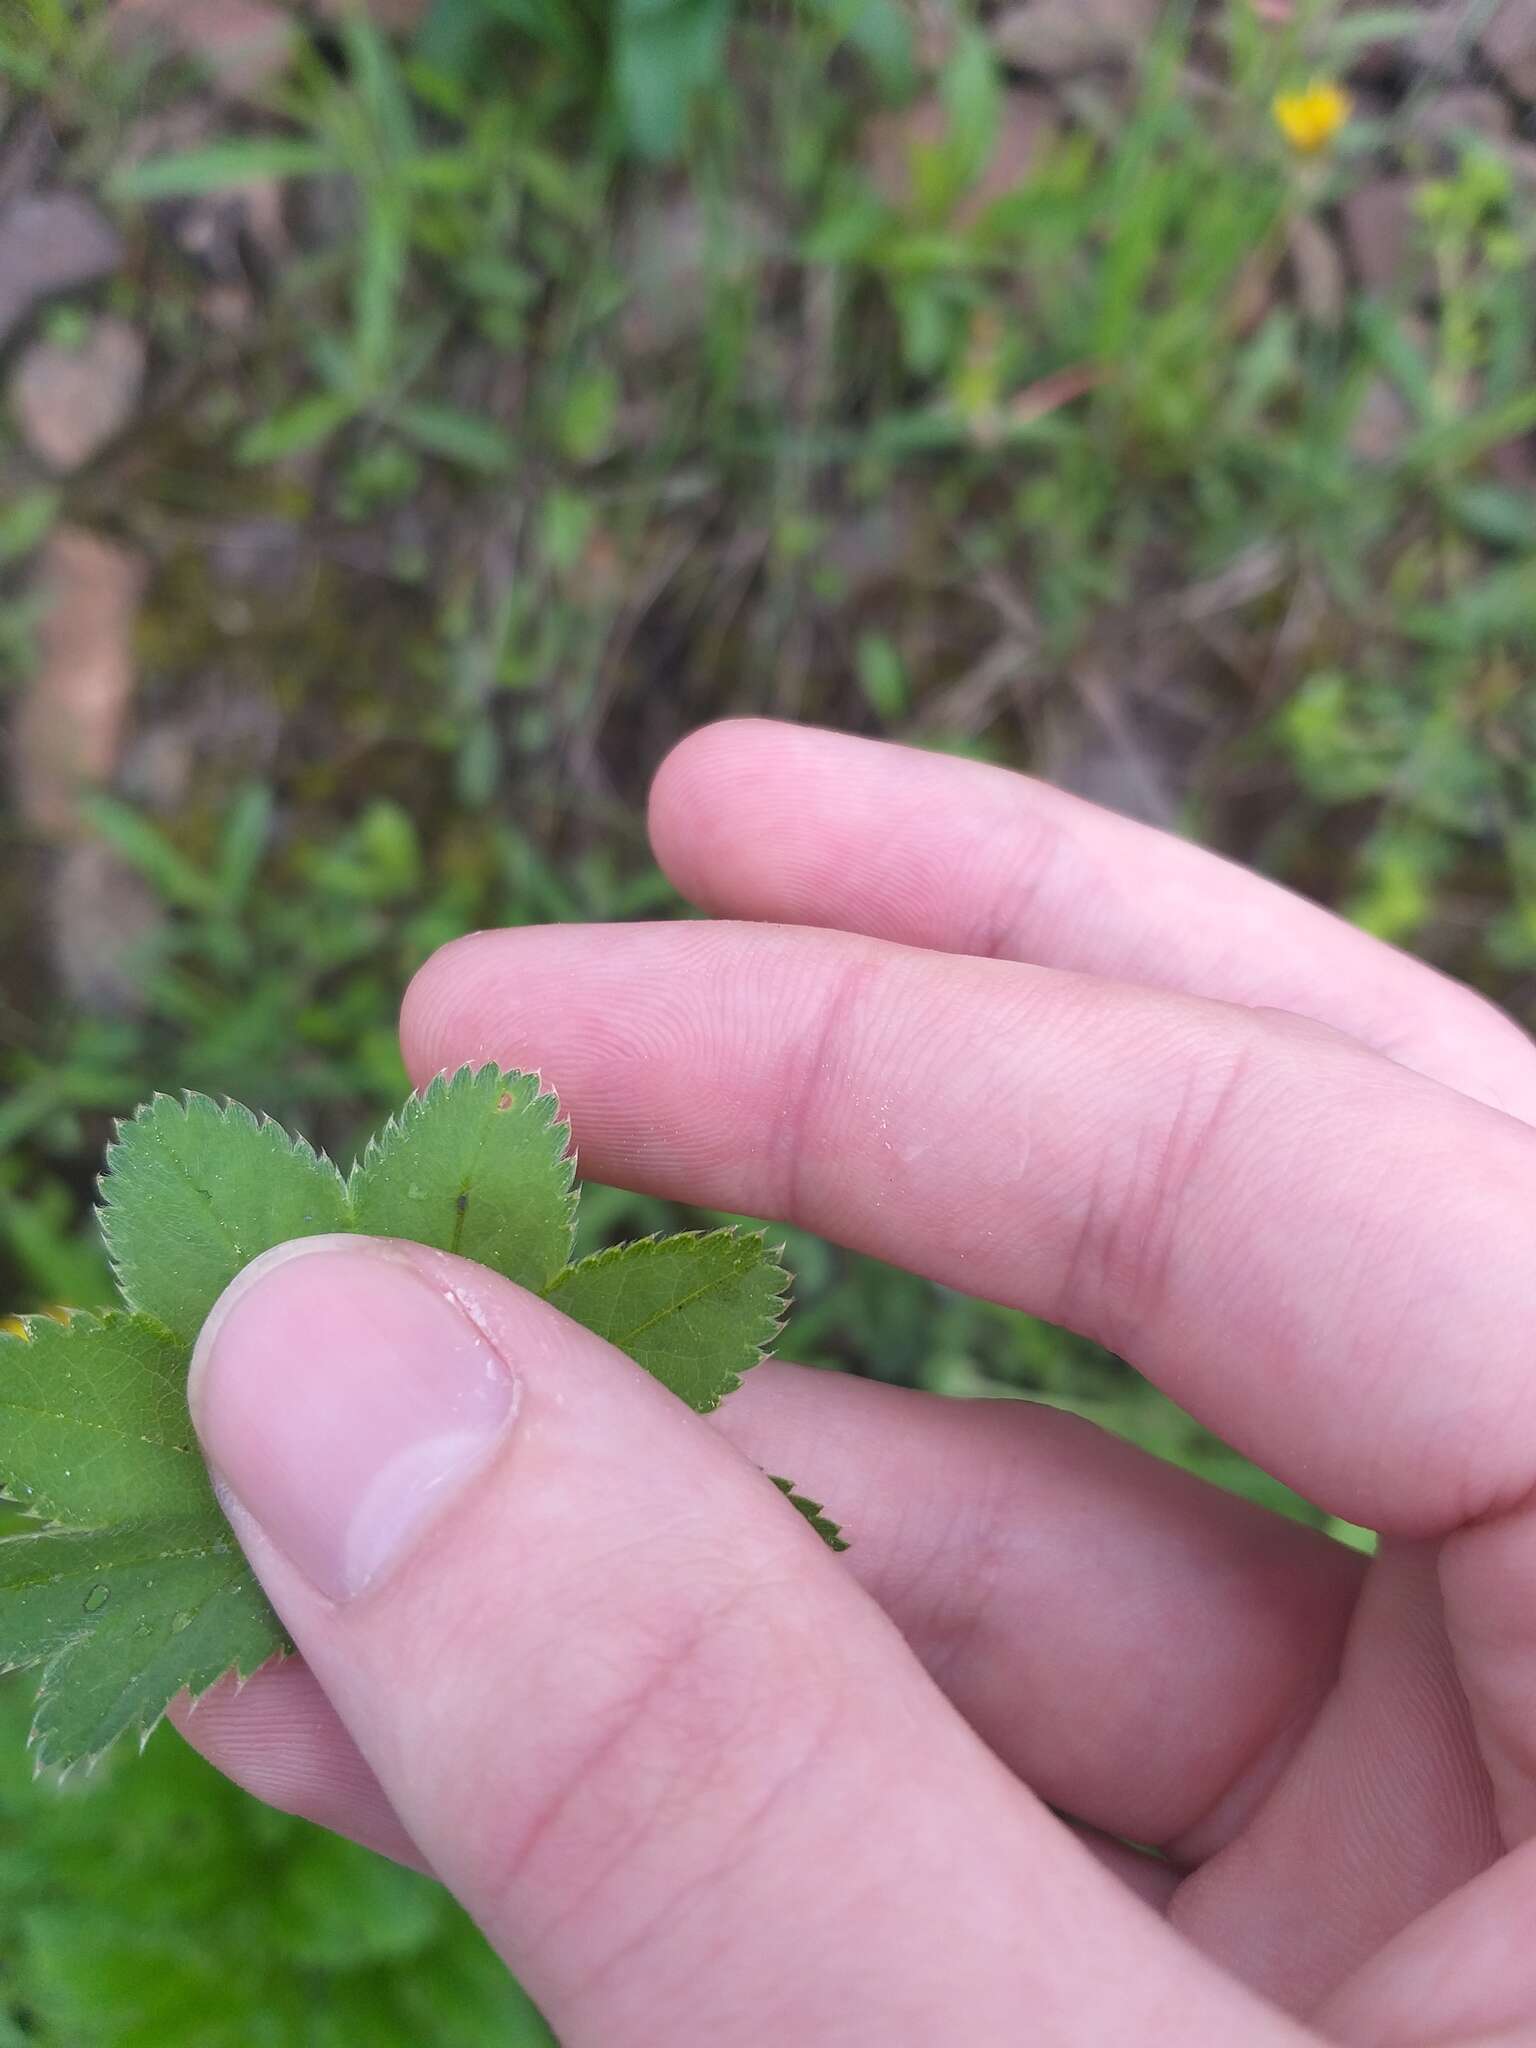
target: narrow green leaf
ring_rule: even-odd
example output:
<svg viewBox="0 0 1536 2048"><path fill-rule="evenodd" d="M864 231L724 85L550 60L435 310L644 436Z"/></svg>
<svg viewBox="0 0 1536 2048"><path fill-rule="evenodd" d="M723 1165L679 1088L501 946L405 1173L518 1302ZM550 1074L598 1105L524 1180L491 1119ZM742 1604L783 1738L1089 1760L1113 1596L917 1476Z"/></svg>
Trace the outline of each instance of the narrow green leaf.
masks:
<svg viewBox="0 0 1536 2048"><path fill-rule="evenodd" d="M401 184L394 183L366 188L368 201L363 221L353 293L353 340L354 381L361 390L373 391L381 387L399 339L399 302L408 269L411 216L410 197Z"/></svg>
<svg viewBox="0 0 1536 2048"><path fill-rule="evenodd" d="M333 1165L304 1142L238 1104L219 1105L203 1095L190 1094L181 1102L161 1094L120 1127L108 1154L103 1184L102 1231L125 1302L153 1317L189 1345L221 1291L257 1255L290 1239L352 1228L344 1183Z"/></svg>
<svg viewBox="0 0 1536 2048"><path fill-rule="evenodd" d="M796 1491L792 1482L785 1478L770 1475L772 1484L782 1492L791 1504L808 1522L834 1552L844 1552L850 1547L842 1536L840 1526L825 1515L821 1504Z"/></svg>
<svg viewBox="0 0 1536 2048"><path fill-rule="evenodd" d="M142 874L169 903L191 909L209 909L217 901L214 881L178 851L168 838L131 805L100 793L81 800L82 815L108 843Z"/></svg>
<svg viewBox="0 0 1536 2048"><path fill-rule="evenodd" d="M552 1305L628 1354L699 1412L709 1412L740 1384L740 1376L759 1361L782 1325L787 1274L765 1248L761 1234L724 1230L641 1240L597 1253L562 1272L548 1292Z"/></svg>
<svg viewBox="0 0 1536 2048"><path fill-rule="evenodd" d="M423 402L403 405L390 416L399 431L427 452L487 474L502 473L510 467L515 449L510 437L498 424L479 415L445 404Z"/></svg>
<svg viewBox="0 0 1536 2048"><path fill-rule="evenodd" d="M344 19L342 33L350 75L386 157L394 163L409 158L416 149L417 141L410 99L393 48L364 11L358 9Z"/></svg>
<svg viewBox="0 0 1536 2048"><path fill-rule="evenodd" d="M120 169L108 180L109 195L118 200L145 201L202 194L267 180L317 174L340 167L335 153L328 145L306 140L273 136L258 136L215 143L204 148L154 158Z"/></svg>
<svg viewBox="0 0 1536 2048"><path fill-rule="evenodd" d="M278 460L316 446L346 425L359 409L359 401L344 393L322 392L307 395L250 426L235 442L234 456L239 463L252 465Z"/></svg>
<svg viewBox="0 0 1536 2048"><path fill-rule="evenodd" d="M543 1092L537 1076L486 1066L437 1077L373 1138L352 1174L348 1189L355 1229L373 1235L406 1239L475 1260L534 1291L544 1291L570 1259L574 1225L574 1162L568 1152L569 1132L553 1095Z"/></svg>

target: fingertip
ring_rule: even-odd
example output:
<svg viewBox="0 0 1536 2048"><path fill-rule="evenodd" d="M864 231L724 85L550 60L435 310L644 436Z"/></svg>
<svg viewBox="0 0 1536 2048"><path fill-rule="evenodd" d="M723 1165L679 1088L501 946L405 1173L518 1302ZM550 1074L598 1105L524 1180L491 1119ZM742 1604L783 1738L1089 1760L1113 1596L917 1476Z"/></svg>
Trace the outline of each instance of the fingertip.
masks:
<svg viewBox="0 0 1536 2048"><path fill-rule="evenodd" d="M492 953L498 956L507 936L504 932L479 931L459 936L438 947L415 972L402 999L399 1029L402 1056L413 1087L420 1088L440 1071L494 1056L478 1035L476 1021L486 1014L485 1004L479 998L490 977Z"/></svg>
<svg viewBox="0 0 1536 2048"><path fill-rule="evenodd" d="M326 1233L289 1240L266 1250L241 1268L215 1301L200 1329L188 1367L186 1397L196 1427L201 1431L205 1412L208 1365L220 1331L234 1310L250 1293L265 1286L271 1274L294 1260L321 1252L347 1252L365 1241L349 1233Z"/></svg>
<svg viewBox="0 0 1536 2048"><path fill-rule="evenodd" d="M741 718L718 721L686 736L665 756L652 782L648 810L648 829L653 852L664 873L686 897L705 908L713 907L710 879L721 857L728 855L734 834L734 815L740 801L750 804L773 760L769 750L795 729L766 719Z"/></svg>

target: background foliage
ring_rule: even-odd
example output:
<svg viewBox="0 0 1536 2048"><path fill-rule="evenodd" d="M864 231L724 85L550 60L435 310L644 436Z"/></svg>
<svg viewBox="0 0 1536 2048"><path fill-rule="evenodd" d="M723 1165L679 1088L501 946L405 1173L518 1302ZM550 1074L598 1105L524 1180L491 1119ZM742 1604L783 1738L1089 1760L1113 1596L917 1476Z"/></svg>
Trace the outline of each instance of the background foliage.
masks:
<svg viewBox="0 0 1536 2048"><path fill-rule="evenodd" d="M1536 304L1531 197L1536 67L1488 31L1496 9L1388 10L1277 0L1081 7L1048 0L977 10L906 0L437 0L429 6L270 8L277 58L242 72L206 29L208 7L0 0L0 271L9 206L37 191L82 194L116 240L116 259L0 329L12 406L0 446L0 664L13 697L11 802L0 830L0 1262L13 1308L106 1298L89 1198L109 1122L156 1086L235 1094L347 1157L404 1085L393 1030L400 987L435 943L474 925L678 914L637 824L645 778L670 741L707 717L753 709L962 751L1035 771L1224 847L1473 980L1529 1019L1536 967L1531 650L1536 637ZM432 1887L249 1804L165 1735L64 1792L29 1782L11 1690L0 1777L0 2030L42 2043L519 2042L543 2037L476 1938ZM1094 1347L789 1232L799 1303L786 1354L962 1395L1021 1394L1067 1404L1244 1490L1307 1514ZM51 462L21 372L92 348L106 320L132 329L147 367L105 439L77 464ZM1299 154L1272 117L1273 95L1316 76L1348 80L1354 110L1327 147ZM585 1243L694 1220L650 1200L594 1189L582 1207ZM96 732L69 683L80 637L116 692ZM130 597L115 613L100 593L106 562Z"/></svg>

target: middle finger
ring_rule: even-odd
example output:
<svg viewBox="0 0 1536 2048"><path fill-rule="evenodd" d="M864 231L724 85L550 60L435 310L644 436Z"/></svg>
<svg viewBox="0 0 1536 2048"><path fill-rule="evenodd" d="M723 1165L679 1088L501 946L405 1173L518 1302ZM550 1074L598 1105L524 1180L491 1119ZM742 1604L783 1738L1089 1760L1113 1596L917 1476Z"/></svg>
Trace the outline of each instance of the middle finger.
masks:
<svg viewBox="0 0 1536 2048"><path fill-rule="evenodd" d="M402 1039L414 1076L485 1058L542 1070L566 1103L587 1171L607 1180L708 1206L782 1217L980 1296L1014 1304L1107 1342L1226 1439L1334 1513L1398 1536L1434 1536L1524 1495L1536 1477L1536 1386L1527 1369L1536 1134L1318 1025L1039 968L947 956L817 930L688 923L493 932L454 943L426 965L407 996Z"/></svg>

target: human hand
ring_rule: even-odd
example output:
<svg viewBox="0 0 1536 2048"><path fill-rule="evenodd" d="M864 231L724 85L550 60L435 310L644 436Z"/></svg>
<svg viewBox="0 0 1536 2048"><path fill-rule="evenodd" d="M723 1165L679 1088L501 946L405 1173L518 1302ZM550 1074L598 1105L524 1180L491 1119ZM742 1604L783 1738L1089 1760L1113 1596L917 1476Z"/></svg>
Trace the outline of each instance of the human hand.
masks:
<svg viewBox="0 0 1536 2048"><path fill-rule="evenodd" d="M715 1419L698 1419L613 1351L491 1274L429 1252L324 1239L269 1255L236 1281L208 1325L193 1372L193 1413L258 1572L304 1655L178 1717L204 1752L260 1795L435 1870L466 1902L572 2048L684 2043L1365 2043L1394 2048L1536 2042L1536 1369L1536 1053L1514 1026L1464 990L1210 855L999 771L808 731L743 723L697 734L662 767L651 807L656 852L685 895L726 921L492 932L447 947L411 987L402 1032L414 1077L482 1058L540 1069L560 1093L592 1176L708 1206L777 1217L1103 1340L1228 1440L1330 1511L1383 1532L1373 1563L1040 1405L946 1401L783 1365L760 1367ZM761 1463L835 1504L855 1547L835 1560L760 1478Z"/></svg>

